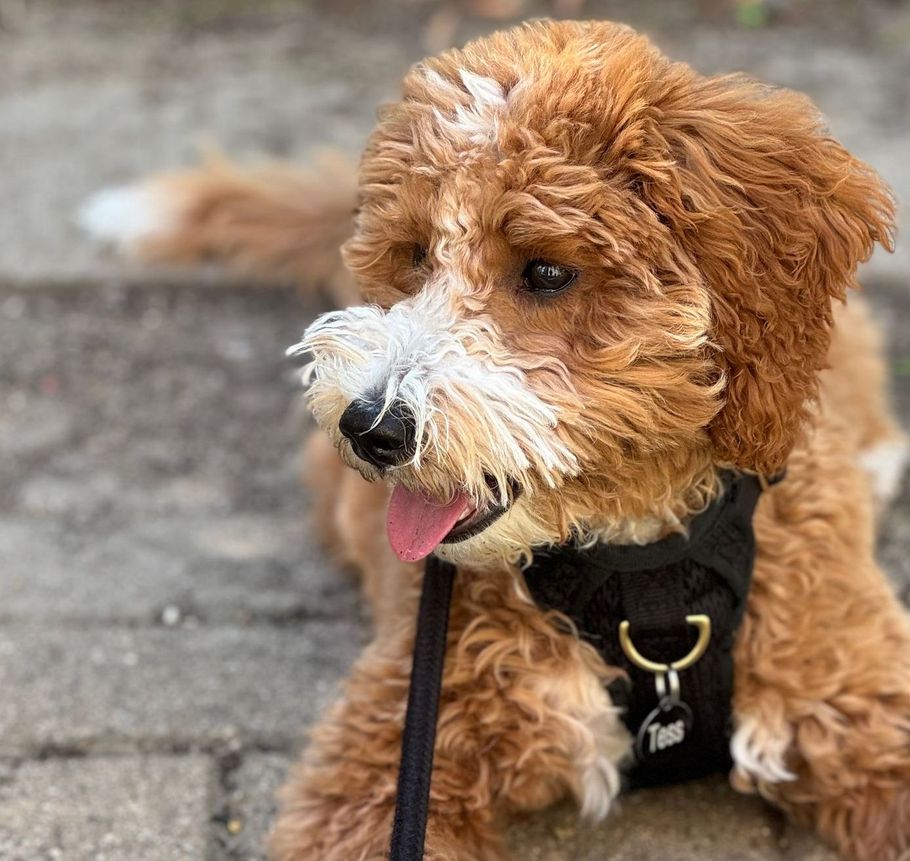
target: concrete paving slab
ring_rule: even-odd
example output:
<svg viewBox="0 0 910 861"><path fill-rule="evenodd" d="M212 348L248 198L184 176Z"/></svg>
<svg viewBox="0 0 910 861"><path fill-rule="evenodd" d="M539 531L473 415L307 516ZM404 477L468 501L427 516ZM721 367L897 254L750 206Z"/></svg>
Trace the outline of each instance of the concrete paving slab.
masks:
<svg viewBox="0 0 910 861"><path fill-rule="evenodd" d="M242 620L271 613L277 618L335 615L354 611L357 599L350 582L333 571L319 551L319 537L309 530L305 497L296 480L295 457L302 434L300 384L282 354L314 312L286 290L260 294L241 291L86 287L39 294L0 289L0 360L5 372L0 417L0 513L0 544L4 549L2 620L51 618L153 621L168 607L210 621Z"/></svg>
<svg viewBox="0 0 910 861"><path fill-rule="evenodd" d="M63 280L118 271L116 266L104 263L78 233L72 217L80 201L101 185L120 183L146 171L182 164L194 157L200 139L214 139L232 152L298 155L314 146L336 145L354 153L362 145L376 107L403 70L394 32L378 31L349 45L343 21L307 4L275 4L285 9L252 17L251 26L242 28L208 27L180 11L200 4L124 4L119 7L75 3L27 10L0 35L0 129L0 160L18 167L8 177L7 192L15 202L0 214L0 234L10 238L2 245L0 273L30 281ZM328 67L318 58L334 56Z"/></svg>
<svg viewBox="0 0 910 861"><path fill-rule="evenodd" d="M0 781L0 856L6 861L180 861L204 861L209 851L208 815L215 774L211 760L204 756L131 756L120 758L67 759L25 762Z"/></svg>
<svg viewBox="0 0 910 861"><path fill-rule="evenodd" d="M284 628L254 627L147 630L6 625L0 628L0 689L17 693L0 701L0 755L32 754L51 748L110 751L206 747L231 742L287 746L297 739L335 694L336 684L355 656L363 636L362 628L348 622L313 622Z"/></svg>
<svg viewBox="0 0 910 861"><path fill-rule="evenodd" d="M328 561L315 545L303 515L269 516L250 513L219 516L139 518L111 526L100 534L75 534L61 519L20 516L0 519L0 542L5 560L0 579L4 590L0 622L31 621L174 625L198 622L221 624L269 620L276 623L317 618L358 617L360 600L356 583Z"/></svg>
<svg viewBox="0 0 910 861"><path fill-rule="evenodd" d="M779 841L782 856L785 861L841 861L841 856L826 846L820 843L814 835L804 829L788 823L784 825Z"/></svg>
<svg viewBox="0 0 910 861"><path fill-rule="evenodd" d="M302 435L300 382L283 354L314 314L289 291L211 290L89 287L34 293L0 289L0 357L4 370L4 408L0 414L0 445L12 455L0 460L0 509L44 517L65 514L68 521L116 523L132 515L145 518L210 512L220 516L239 509L268 513L301 509L294 459Z"/></svg>
<svg viewBox="0 0 910 861"><path fill-rule="evenodd" d="M390 0L381 4L271 2L267 4L220 0L201 4L21 4L20 12L7 14L0 45L0 159L16 168L4 174L7 205L0 212L0 277L35 284L78 278L104 278L127 270L101 257L79 234L71 217L81 201L97 188L191 161L199 137L216 138L230 153L283 155L300 159L315 146L334 145L356 153L370 129L376 105L395 94L404 69L426 53L424 25L435 9L429 0ZM880 170L903 199L910 199L910 170L903 155L910 147L904 82L910 72L906 7L866 2L858 16L856 4L827 4L828 14L806 12L810 4L776 3L783 20L753 29L731 26L730 17L704 15L702 4L589 0L582 11L586 17L618 19L648 31L667 52L707 73L743 70L776 84L804 90L814 97L843 141ZM906 275L910 267L906 240L900 240L900 255L876 257L874 271ZM452 37L458 42L513 21L485 21L467 16ZM539 0L516 5L526 17L552 13L552 6Z"/></svg>
<svg viewBox="0 0 910 861"><path fill-rule="evenodd" d="M603 825L594 827L581 824L574 809L568 806L528 821L513 830L512 851L520 861L602 861L607 858L622 861L701 861L708 858L729 861L762 861L779 858L776 815L759 800L734 794L721 778L659 789L634 792L622 797Z"/></svg>

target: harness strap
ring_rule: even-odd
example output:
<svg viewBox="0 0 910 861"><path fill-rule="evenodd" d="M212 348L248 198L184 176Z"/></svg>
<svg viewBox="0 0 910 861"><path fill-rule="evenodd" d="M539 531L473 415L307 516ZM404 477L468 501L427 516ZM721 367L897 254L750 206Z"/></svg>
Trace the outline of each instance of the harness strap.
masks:
<svg viewBox="0 0 910 861"><path fill-rule="evenodd" d="M636 572L618 572L622 603L631 626L631 633L634 640L639 643L644 638L659 637L676 642L688 643L691 633L685 620L686 616L691 610L686 607L683 596L678 589L666 588L656 591L650 583ZM676 654L683 655L688 649L681 649Z"/></svg>
<svg viewBox="0 0 910 861"><path fill-rule="evenodd" d="M395 809L390 848L389 861L419 861L423 858L440 695L455 567L431 556L426 563L418 615L409 692L403 732Z"/></svg>

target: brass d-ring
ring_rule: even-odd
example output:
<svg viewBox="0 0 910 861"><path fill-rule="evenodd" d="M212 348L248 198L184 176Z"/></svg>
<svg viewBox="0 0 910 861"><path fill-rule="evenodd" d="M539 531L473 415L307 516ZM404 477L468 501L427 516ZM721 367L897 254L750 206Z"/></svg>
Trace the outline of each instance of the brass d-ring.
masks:
<svg viewBox="0 0 910 861"><path fill-rule="evenodd" d="M698 629L698 638L696 643L689 653L682 658L669 664L654 662L642 656L633 643L629 632L631 623L627 620L621 622L619 629L619 638L622 649L631 662L640 668L655 673L666 673L671 670L681 671L690 667L702 657L706 650L711 637L711 621L709 616L702 614L686 615L686 622Z"/></svg>

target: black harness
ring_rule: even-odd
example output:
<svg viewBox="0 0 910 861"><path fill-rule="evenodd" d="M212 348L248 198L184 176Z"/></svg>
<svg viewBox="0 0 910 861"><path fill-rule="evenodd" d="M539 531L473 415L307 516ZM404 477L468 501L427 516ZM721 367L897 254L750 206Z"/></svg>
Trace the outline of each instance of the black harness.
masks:
<svg viewBox="0 0 910 861"><path fill-rule="evenodd" d="M726 473L723 493L688 525L688 535L675 534L649 545L569 545L538 551L524 576L532 596L541 609L558 611L572 621L580 635L600 653L607 665L622 668L625 675L609 686L613 701L622 708L623 719L635 739L635 764L629 775L634 786L687 780L729 769L733 682L732 646L744 612L754 564L755 548L752 517L762 489L760 478ZM424 578L402 751L390 861L418 861L422 859L437 708L442 672L448 610L454 567L431 557Z"/></svg>
<svg viewBox="0 0 910 861"><path fill-rule="evenodd" d="M573 621L580 635L598 650L607 665L622 668L626 674L610 686L611 699L621 708L624 722L635 738L636 762L629 775L633 785L647 785L682 781L729 769L733 678L732 645L744 611L754 566L755 542L751 520L762 488L756 476L724 476L725 492L689 524L688 535L677 534L643 546L599 544L588 548L563 547L537 554L524 579L540 608L560 611ZM689 667L673 669L688 658L695 660Z"/></svg>

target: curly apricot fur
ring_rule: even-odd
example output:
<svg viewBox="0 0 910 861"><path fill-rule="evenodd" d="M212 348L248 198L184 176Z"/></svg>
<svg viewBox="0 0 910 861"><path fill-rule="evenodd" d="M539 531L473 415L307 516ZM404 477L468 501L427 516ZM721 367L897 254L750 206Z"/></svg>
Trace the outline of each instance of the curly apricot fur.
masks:
<svg viewBox="0 0 910 861"><path fill-rule="evenodd" d="M754 588L736 647L736 786L756 789L857 861L896 861L910 851L910 627L873 556L875 504L858 453L901 438L887 409L878 339L861 305L838 306L876 242L890 248L894 203L876 174L829 137L808 99L737 76L708 78L662 56L646 39L616 24L537 22L483 39L417 65L406 78L402 100L385 108L362 161L356 228L344 254L367 300L386 308L421 292L435 276L455 316L490 338L484 358L516 367L538 400L560 416L547 444L571 451L581 469L534 475L508 535L498 531L459 570L449 644L426 857L438 861L505 860L500 823L509 812L537 809L571 793L595 816L609 808L628 741L602 686L614 673L566 625L532 607L510 558L534 543L580 535L602 540L646 541L684 524L716 491L720 467L788 475L762 497L755 519L758 549ZM343 469L327 437L317 433L310 441L308 480L314 489L320 530L342 560L361 569L378 630L284 791L271 849L277 861L376 861L386 857L420 570L394 559L381 527L388 489ZM211 252L256 262L291 259L303 283L312 250L285 242L313 219L284 204L306 190L295 182L283 194L261 173L244 180L232 171L182 176L181 195L202 189L173 253ZM580 272L577 285L554 302L534 301L514 288L530 256L572 263ZM468 443L454 458L433 460L406 480L451 487L458 459L470 470ZM343 228L344 196L326 207L327 236ZM265 230L251 229L233 210L260 213ZM437 276L412 265L419 245Z"/></svg>

